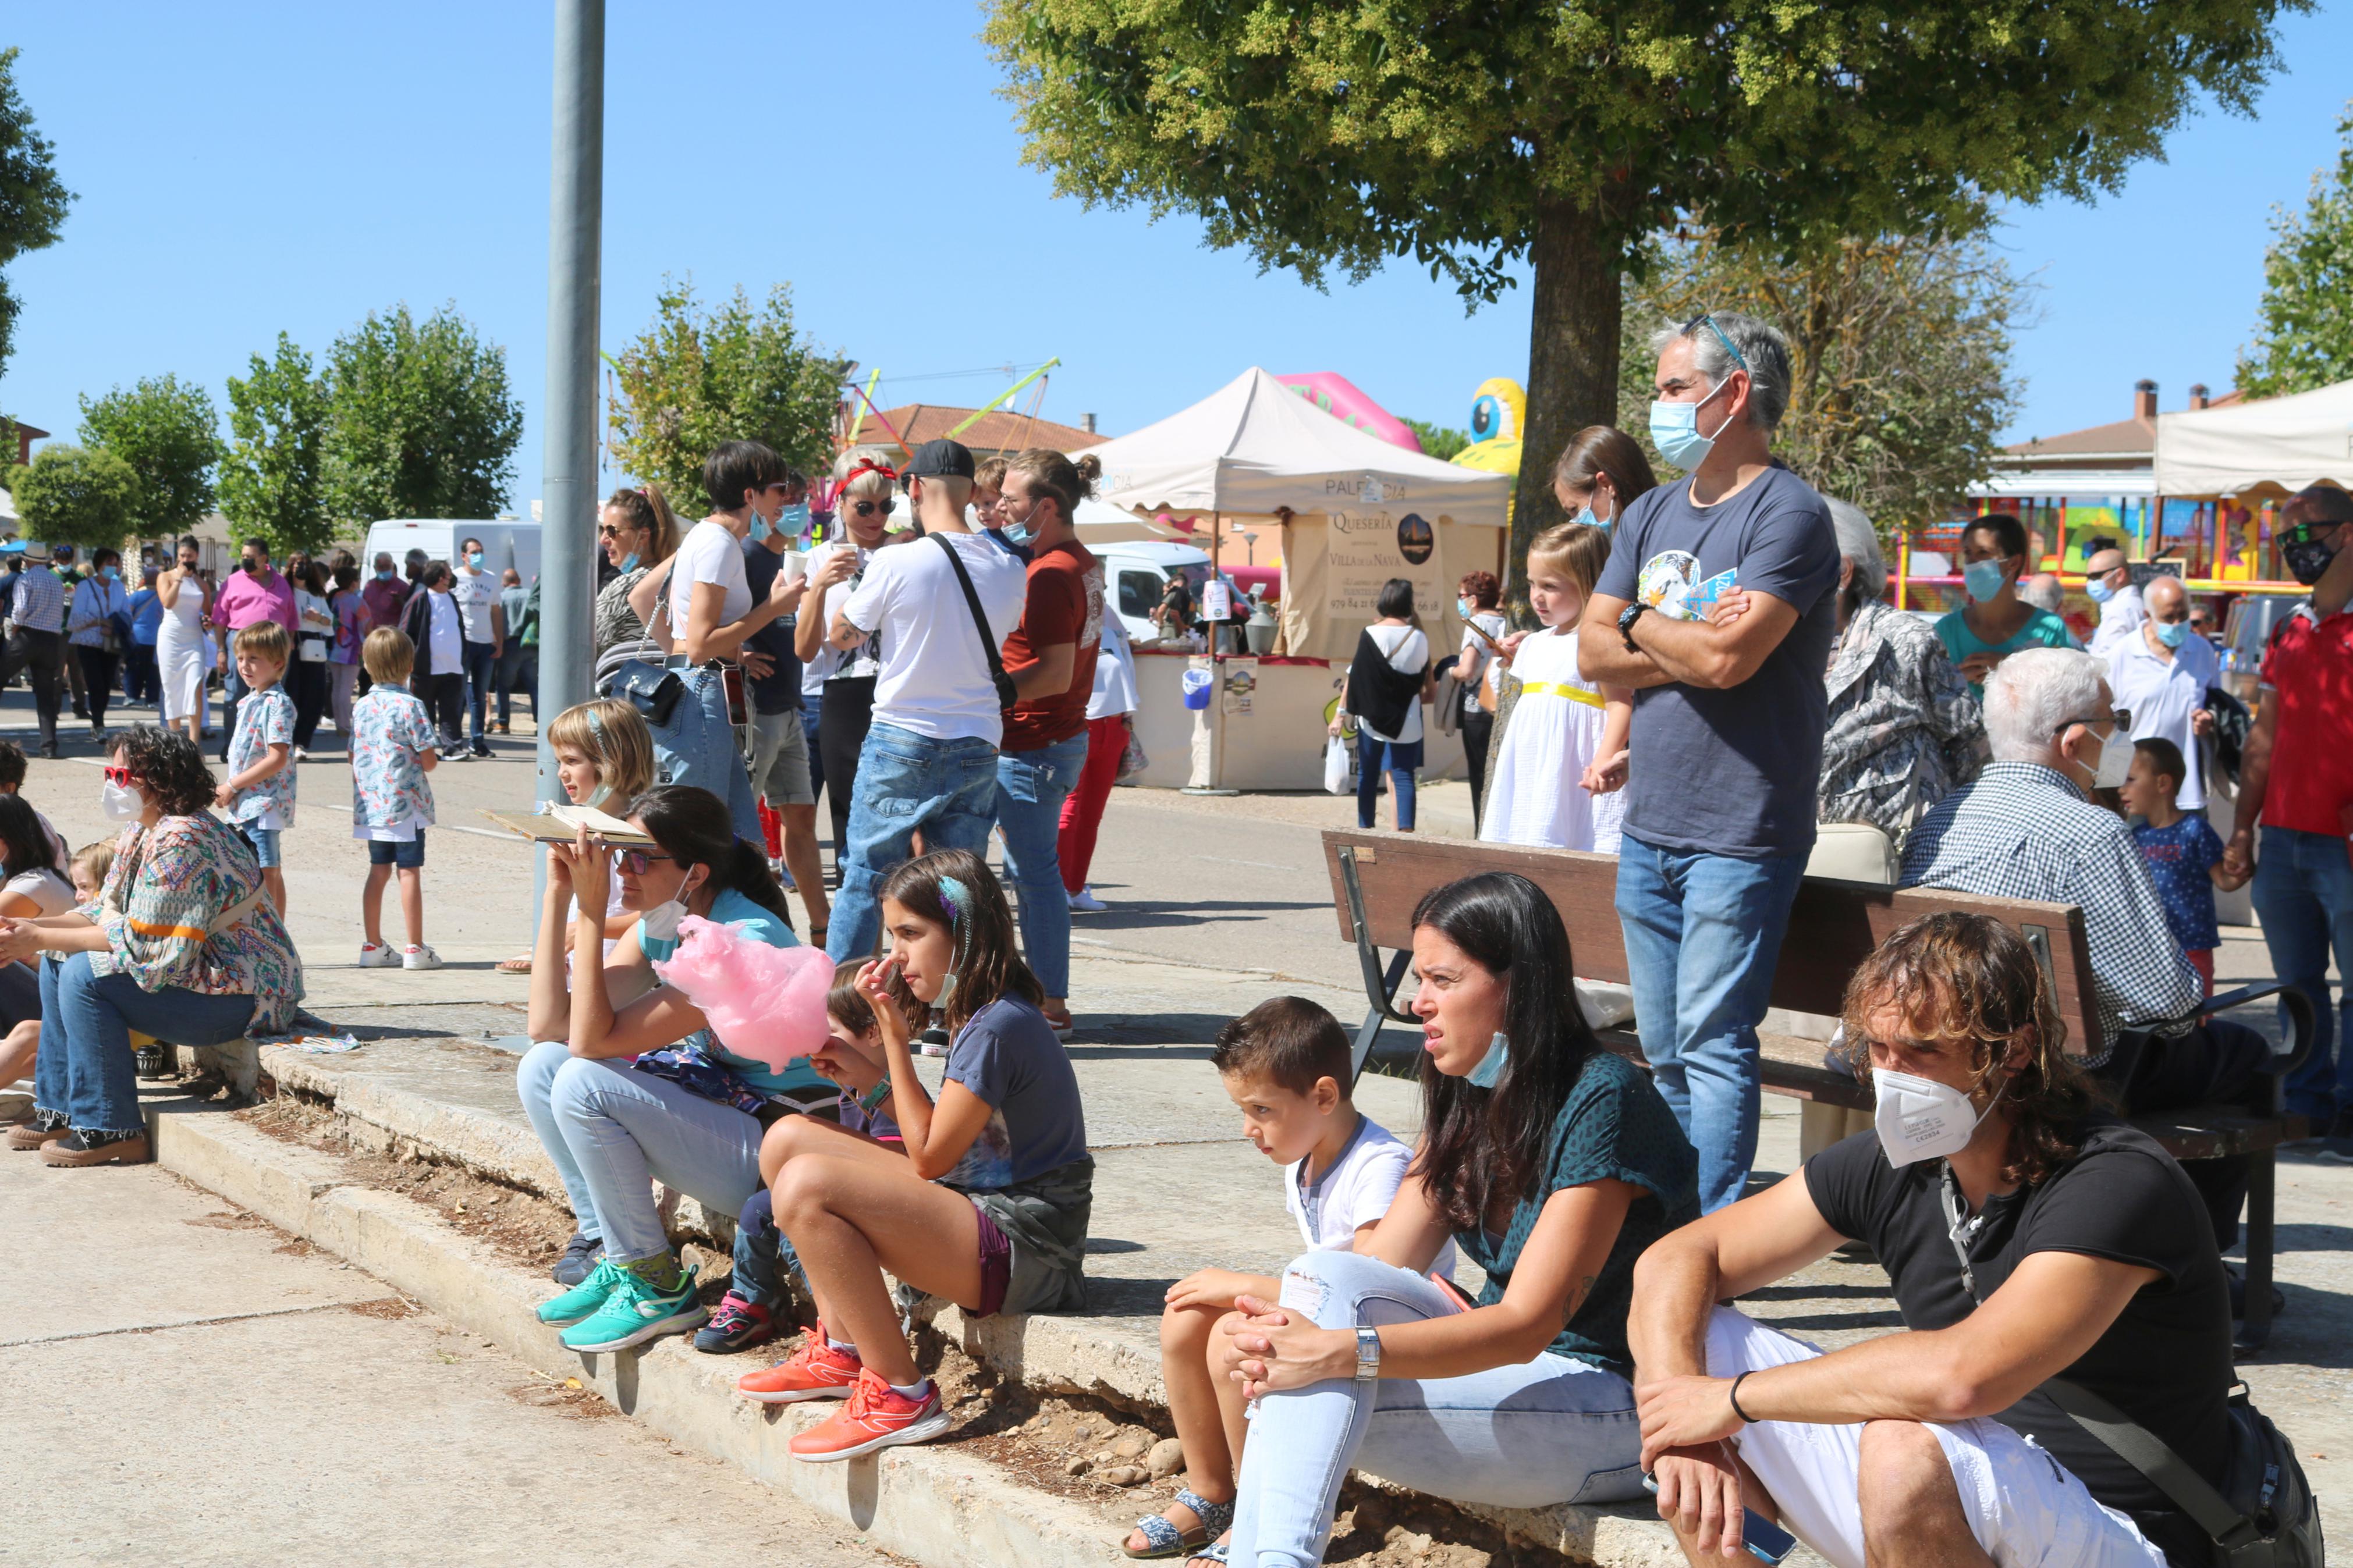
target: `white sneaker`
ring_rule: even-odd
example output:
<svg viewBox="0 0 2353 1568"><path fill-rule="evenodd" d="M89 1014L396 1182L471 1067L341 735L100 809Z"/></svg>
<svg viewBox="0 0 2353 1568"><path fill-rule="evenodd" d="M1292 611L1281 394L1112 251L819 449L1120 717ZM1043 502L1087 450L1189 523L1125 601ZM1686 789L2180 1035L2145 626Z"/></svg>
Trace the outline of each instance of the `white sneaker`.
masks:
<svg viewBox="0 0 2353 1568"><path fill-rule="evenodd" d="M440 968L443 962L428 945L411 945L403 950L401 961L402 967L406 970L429 970Z"/></svg>
<svg viewBox="0 0 2353 1568"><path fill-rule="evenodd" d="M357 962L359 967L368 968L397 966L401 961L400 952L390 944L363 944Z"/></svg>
<svg viewBox="0 0 2353 1568"><path fill-rule="evenodd" d="M1094 913L1106 911L1109 907L1092 894L1091 884L1075 893L1068 895L1069 907L1072 913Z"/></svg>

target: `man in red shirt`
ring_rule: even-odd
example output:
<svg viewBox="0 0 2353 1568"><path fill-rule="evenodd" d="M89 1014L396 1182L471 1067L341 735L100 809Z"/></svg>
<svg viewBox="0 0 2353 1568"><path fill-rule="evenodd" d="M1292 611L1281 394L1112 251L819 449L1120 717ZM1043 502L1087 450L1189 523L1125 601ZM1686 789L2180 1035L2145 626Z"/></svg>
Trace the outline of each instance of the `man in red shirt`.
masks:
<svg viewBox="0 0 2353 1568"><path fill-rule="evenodd" d="M2287 1110L2310 1118L2316 1133L2353 1143L2353 986L2333 1018L2327 973L2332 946L2341 977L2353 975L2353 497L2333 487L2315 486L2296 494L2284 509L2276 538L2290 572L2312 588L2311 599L2274 630L2263 667L2259 710L2243 756L2234 830L2226 850L2225 868L2237 875L2254 863L2253 898L2278 978L2311 1000L2317 1022L2313 1053L2286 1085ZM2253 839L2258 820L2263 824L2259 856Z"/></svg>
<svg viewBox="0 0 2353 1568"><path fill-rule="evenodd" d="M1006 716L998 762L997 817L1005 840L1007 870L1018 891L1023 953L1048 995L1042 1010L1059 1035L1068 1035L1070 910L1058 861L1060 807L1083 770L1088 746L1086 713L1101 638L1104 574L1099 561L1078 541L1073 520L1079 499L1091 492L1101 466L1089 455L1074 464L1061 453L1039 448L1023 451L1007 466L998 510L1008 541L1030 549L1024 614L1003 647L1003 664L1020 699Z"/></svg>

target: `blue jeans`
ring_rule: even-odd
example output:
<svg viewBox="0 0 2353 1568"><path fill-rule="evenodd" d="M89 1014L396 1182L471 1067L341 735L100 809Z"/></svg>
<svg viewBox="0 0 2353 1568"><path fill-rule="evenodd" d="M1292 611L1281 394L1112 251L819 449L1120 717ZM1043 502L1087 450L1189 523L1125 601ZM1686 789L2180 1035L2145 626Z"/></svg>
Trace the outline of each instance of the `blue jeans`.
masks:
<svg viewBox="0 0 2353 1568"><path fill-rule="evenodd" d="M1341 1483L1352 1466L1449 1500L1512 1508L1630 1500L1641 1495L1639 1416L1626 1379L1585 1363L1544 1352L1531 1361L1446 1379L1335 1379L1262 1396L1256 1405L1240 1468L1230 1556L1234 1568L1310 1568L1322 1561ZM1317 1251L1297 1258L1284 1272L1281 1303L1326 1329L1384 1325L1450 1316L1456 1304L1430 1279L1356 1253Z"/></svg>
<svg viewBox="0 0 2353 1568"><path fill-rule="evenodd" d="M1069 994L1071 916L1058 860L1061 808L1085 765L1089 735L1083 731L1039 750L1000 753L997 765L997 817L1004 835L1006 871L1018 895L1018 920L1025 959L1049 997L1062 998Z"/></svg>
<svg viewBox="0 0 2353 1568"><path fill-rule="evenodd" d="M470 712L470 742L476 748L485 747L486 707L491 693L498 660L491 643L468 640L461 643L461 668L466 682Z"/></svg>
<svg viewBox="0 0 2353 1568"><path fill-rule="evenodd" d="M1357 739L1358 770L1357 802L1360 828L1370 830L1375 826L1379 778L1386 759L1395 795L1395 821L1399 831L1412 830L1416 820L1416 771L1422 762L1423 742L1403 743L1380 741L1360 727Z"/></svg>
<svg viewBox="0 0 2353 1568"><path fill-rule="evenodd" d="M1805 854L1754 859L1659 848L1628 834L1622 839L1615 902L1621 922L1640 1039L1660 1090L1697 1152L1699 1200L1704 1213L1724 1207L1741 1197L1758 1139L1760 1082L1757 1026L1767 1011L1778 955L1808 858Z"/></svg>
<svg viewBox="0 0 2353 1568"><path fill-rule="evenodd" d="M39 979L42 1032L35 1072L35 1107L52 1123L60 1116L74 1130L119 1137L143 1131L129 1034L134 1029L171 1043L194 1047L218 1046L245 1036L253 1016L255 998L247 994L208 994L176 986L148 993L126 973L94 974L88 952L41 960Z"/></svg>
<svg viewBox="0 0 2353 1568"><path fill-rule="evenodd" d="M871 724L860 750L845 843L836 847L840 888L832 908L827 951L837 963L864 960L872 954L881 929L877 889L891 870L910 858L913 836L920 828L928 850L960 848L982 854L997 814L997 748L979 737L933 740L878 720Z"/></svg>
<svg viewBox="0 0 2353 1568"><path fill-rule="evenodd" d="M2327 1134L2333 1117L2353 1111L2353 871L2345 839L2265 824L2262 828L2258 859L2251 892L2277 978L2310 999L2316 1020L2312 1054L2285 1085L2286 1110L2313 1119L2315 1132ZM2337 1010L2331 1009L2327 972L2333 947L2343 993Z"/></svg>
<svg viewBox="0 0 2353 1568"><path fill-rule="evenodd" d="M772 1193L761 1187L746 1202L740 1212L733 1256L731 1292L775 1315L787 1305L786 1275L806 1279L792 1245L774 1221Z"/></svg>
<svg viewBox="0 0 2353 1568"><path fill-rule="evenodd" d="M753 1116L693 1094L674 1081L636 1071L623 1059L575 1058L562 1042L540 1042L524 1056L517 1069L518 1089L528 1118L563 1179L581 1235L604 1240L607 1256L618 1264L669 1254L670 1247L649 1184L656 1179L720 1213L736 1213L760 1186L758 1153L763 1130Z"/></svg>
<svg viewBox="0 0 2353 1568"><path fill-rule="evenodd" d="M649 727L655 751L659 783L702 787L728 806L734 834L756 846L764 843L753 789L729 716L723 678L716 669L694 668L677 672L684 688L666 724Z"/></svg>
<svg viewBox="0 0 2353 1568"><path fill-rule="evenodd" d="M824 791L824 778L821 752L818 738L822 698L805 695L800 717L807 746L813 799Z"/></svg>

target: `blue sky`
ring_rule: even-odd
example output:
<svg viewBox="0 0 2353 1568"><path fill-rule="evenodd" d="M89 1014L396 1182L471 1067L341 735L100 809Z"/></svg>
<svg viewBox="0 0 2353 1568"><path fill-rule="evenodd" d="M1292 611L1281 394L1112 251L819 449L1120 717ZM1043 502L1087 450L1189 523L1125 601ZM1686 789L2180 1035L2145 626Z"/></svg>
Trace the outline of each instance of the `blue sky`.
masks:
<svg viewBox="0 0 2353 1568"><path fill-rule="evenodd" d="M883 401L978 402L1003 384L995 374L938 374L1060 356L1041 411L1072 424L1086 411L1119 433L1171 412L1256 363L1277 372L1336 369L1398 414L1461 425L1481 379L1525 373L1525 290L1467 318L1452 291L1406 267L1324 294L1199 244L1196 226L1055 200L1046 175L1027 168L968 4L914 0L886 7L614 2L610 6L603 335L609 349L646 323L663 273L688 274L705 295L791 282L799 322L815 340L884 370ZM12 16L19 82L79 198L58 246L17 261L8 276L26 309L0 391L0 410L67 436L78 423L77 396L168 370L222 390L282 329L316 353L370 309L452 301L506 351L533 419L518 458L517 497L541 489L551 9L545 3L184 6L86 0ZM2168 163L2140 165L2116 196L2017 213L2003 238L2014 267L2040 278L2042 319L2018 346L2025 406L2012 436L2044 435L2125 416L2135 378L2157 378L2163 407L2181 407L2192 381L2224 388L2253 319L2269 208L2301 205L2312 170L2330 159L2347 79L2325 62L2353 58L2353 0L2336 1L2283 27L2286 60L2252 122L2207 112L2175 133Z"/></svg>

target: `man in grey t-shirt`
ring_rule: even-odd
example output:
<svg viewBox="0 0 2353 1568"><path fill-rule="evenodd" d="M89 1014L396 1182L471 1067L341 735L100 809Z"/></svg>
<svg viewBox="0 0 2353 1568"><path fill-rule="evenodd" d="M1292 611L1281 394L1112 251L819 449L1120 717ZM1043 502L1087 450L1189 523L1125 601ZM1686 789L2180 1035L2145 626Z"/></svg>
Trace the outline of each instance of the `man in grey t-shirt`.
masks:
<svg viewBox="0 0 2353 1568"><path fill-rule="evenodd" d="M1710 1212L1741 1197L1757 1142L1759 1106L1757 1026L1765 1013L1788 914L1812 846L1840 558L1826 501L1770 456L1769 437L1787 403L1790 361L1781 334L1755 318L1725 312L1661 334L1651 433L1662 454L1690 475L1629 505L1579 628L1579 667L1586 679L1636 689L1618 898L1640 1035L1659 1087L1698 1152L1701 1206Z"/></svg>

